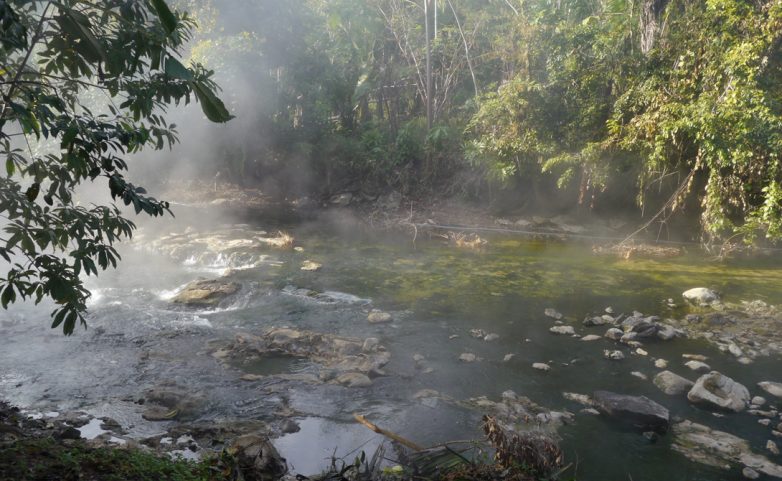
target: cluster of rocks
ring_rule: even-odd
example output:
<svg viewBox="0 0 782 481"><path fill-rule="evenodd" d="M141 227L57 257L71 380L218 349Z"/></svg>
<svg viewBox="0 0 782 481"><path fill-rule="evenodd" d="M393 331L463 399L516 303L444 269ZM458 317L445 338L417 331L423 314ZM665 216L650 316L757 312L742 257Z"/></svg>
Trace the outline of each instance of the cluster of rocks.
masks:
<svg viewBox="0 0 782 481"><path fill-rule="evenodd" d="M363 387L371 385L373 378L386 375L382 368L390 361L390 353L374 338L361 339L287 328L272 328L259 335L247 334L240 334L227 346L212 352L213 356L227 364L231 361L245 361L272 356L286 356L307 359L317 366L319 371L317 375L297 375L297 380L319 383L325 382L350 387ZM282 374L276 377L286 377ZM255 379L264 377L259 375Z"/></svg>
<svg viewBox="0 0 782 481"><path fill-rule="evenodd" d="M746 301L736 304L724 302L718 299L707 303L708 295L689 301L698 309L676 321L676 327L687 333L688 337L705 339L722 351L730 354L743 364L748 364L758 357L782 354L782 311L760 300ZM711 295L717 295L712 290Z"/></svg>

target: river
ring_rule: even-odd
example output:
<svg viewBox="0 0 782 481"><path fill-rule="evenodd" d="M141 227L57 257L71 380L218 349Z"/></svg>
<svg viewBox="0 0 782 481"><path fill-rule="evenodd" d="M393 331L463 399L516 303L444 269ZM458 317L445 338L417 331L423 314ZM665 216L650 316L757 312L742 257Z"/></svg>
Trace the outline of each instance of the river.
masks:
<svg viewBox="0 0 782 481"><path fill-rule="evenodd" d="M747 412L716 417L709 410L690 405L684 396L667 396L652 384L655 357L669 360L669 369L693 380L698 375L683 366L682 353L707 355L711 366L761 394L755 385L782 373L780 357L761 357L746 366L702 340L679 339L645 345L650 356L639 356L607 339L587 343L548 332L554 321L544 315L545 308L556 308L579 334L603 334L606 327L583 327L580 321L590 313L639 311L664 317L683 317L682 291L705 285L723 292L729 301L760 299L774 305L782 302L780 263L767 260L721 263L694 254L673 259L622 259L594 255L586 243L544 242L509 236L492 237L482 250L457 249L439 239L375 231L333 217L317 222L294 222L232 226L237 239L250 229L288 230L302 251L268 249L251 267L232 273L244 289L229 305L216 309L183 309L168 302L177 289L197 277L215 277L231 266L223 262L204 263L171 257L143 247L164 231L148 229L139 241L122 247L123 259L119 269L87 280L92 295L88 330L78 329L71 338L49 328L49 306L17 305L0 315L0 397L25 408L43 411L81 410L118 419L131 436L144 437L164 431L169 423L145 422L135 401L144 389L162 382L174 383L206 400L198 419L271 419L282 404L293 410L301 431L279 437L275 443L297 472L311 474L323 468L331 454L344 455L356 449L372 450L383 439L352 421L353 413L363 413L375 423L426 446L450 440L480 438L480 413L445 402L421 403L413 394L429 388L458 400L482 395L497 400L508 389L550 408L575 412L575 421L558 429L570 474L581 480L690 480L741 479L740 470L722 471L691 462L670 449L670 434L652 444L637 432L620 428L601 417L578 413L582 407L563 398L563 391L591 394L595 389L647 396L668 408L674 418L689 419L746 438L757 453L764 453L769 431ZM290 382L254 383L241 380L243 369L226 369L208 354L211 345L232 339L238 332L259 332L275 325L362 338L375 337L392 353L386 376L375 379L370 387L358 388ZM308 371L307 362L271 361L264 365L247 367L243 370L265 374ZM163 230L180 233L193 221L216 229L221 219L204 220L198 212L186 212ZM393 314L392 323L368 324L367 313L371 307ZM290 294L295 287L333 294L329 302ZM623 349L626 360L605 360L602 349ZM491 343L469 335L472 328L499 335ZM312 272L299 269L305 259L322 263L322 269ZM461 353L473 353L481 360L467 364L458 360ZM547 362L552 370L543 373L530 367L534 362ZM424 355L426 370L413 360L415 354ZM649 381L630 375L633 370L647 375Z"/></svg>

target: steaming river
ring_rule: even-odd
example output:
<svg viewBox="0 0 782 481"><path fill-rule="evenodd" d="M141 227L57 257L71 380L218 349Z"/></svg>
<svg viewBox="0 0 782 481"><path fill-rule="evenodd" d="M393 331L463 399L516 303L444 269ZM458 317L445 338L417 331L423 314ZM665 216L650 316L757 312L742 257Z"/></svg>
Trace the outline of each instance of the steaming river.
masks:
<svg viewBox="0 0 782 481"><path fill-rule="evenodd" d="M772 304L782 303L782 271L767 261L726 266L695 257L668 260L623 260L593 256L588 245L538 242L518 238L496 237L480 252L456 249L438 241L419 238L414 246L408 237L362 232L338 222L285 225L304 252L269 250L257 265L234 274L245 288L232 304L223 309L193 310L174 307L167 301L180 286L198 277L216 277L227 265L176 259L125 245L120 269L88 280L93 296L88 328L68 338L48 328L50 306L17 305L0 317L0 397L20 406L43 411L80 409L117 419L134 436L147 436L164 431L167 424L142 421L136 399L146 387L171 381L206 399L200 419L272 419L281 402L295 410L302 431L279 438L275 443L298 473L317 473L335 449L338 456L360 448L369 451L383 439L352 421L353 412L365 413L375 423L426 446L449 440L480 438L480 414L442 402L423 404L412 396L422 389L433 389L458 400L483 395L496 401L508 389L549 408L577 413L582 407L563 398L562 391L590 394L597 389L647 396L666 406L674 417L694 420L748 439L755 451L782 462L764 449L770 431L747 412L718 417L687 402L684 396L666 396L652 384L655 357L670 360L670 370L694 380L698 376L682 365L682 352L706 354L712 367L748 386L752 395L765 394L754 386L760 380L782 381L782 363L778 357L760 358L747 367L702 341L684 339L646 344L650 357L632 355L625 347L625 361L605 361L602 351L616 345L605 338L591 343L549 333L553 321L542 314L550 306L564 314L579 334L603 334L606 327L585 328L579 322L586 314L612 307L615 313L637 310L649 315L682 316L681 308L671 308L663 301L671 298L681 305L681 291L703 285L725 292L727 300L762 299ZM276 387L239 380L243 371L225 369L208 354L210 343L231 339L239 332L258 332L270 326L285 326L356 337L378 337L393 355L384 376L365 389L280 382ZM577 414L574 423L558 429L571 474L583 481L623 480L694 480L741 479L741 470L723 471L690 462L670 449L671 434L652 444L637 432L621 429L601 417ZM290 294L291 287L336 293L330 303ZM302 363L277 362L259 368L269 373L307 370ZM393 323L368 324L367 312L371 307L392 313ZM181 231L201 214L178 212L179 218L167 231ZM500 336L489 343L469 336L474 327ZM299 270L305 258L324 264L318 273ZM432 372L423 372L412 359L415 354L423 355ZM457 359L465 351L483 360L467 364ZM532 369L533 362L549 362L549 373ZM634 370L650 377L645 381L630 374Z"/></svg>

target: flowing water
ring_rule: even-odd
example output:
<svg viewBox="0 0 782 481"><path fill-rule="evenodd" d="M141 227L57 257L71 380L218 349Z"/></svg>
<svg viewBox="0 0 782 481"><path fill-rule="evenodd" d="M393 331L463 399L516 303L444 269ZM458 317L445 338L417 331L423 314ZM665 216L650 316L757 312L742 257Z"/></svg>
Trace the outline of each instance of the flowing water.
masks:
<svg viewBox="0 0 782 481"><path fill-rule="evenodd" d="M782 301L782 270L772 261L725 264L694 256L667 260L623 260L592 255L589 245L533 241L522 238L496 237L481 251L460 250L436 240L368 231L329 220L285 225L304 252L269 250L250 267L232 274L245 288L227 308L195 310L172 306L168 300L179 287L200 276L214 277L230 264L217 259L209 265L148 252L139 245L124 248L121 269L88 280L93 296L88 328L66 338L48 327L50 306L17 305L1 316L0 396L15 404L41 411L83 409L95 415L112 415L136 437L162 433L168 424L142 421L136 401L144 389L162 382L173 382L205 400L199 419L271 419L281 403L295 410L302 431L281 437L275 444L299 473L319 472L333 452L340 456L357 449L370 450L383 440L351 420L356 411L380 425L425 446L451 440L480 438L480 414L445 402L421 403L412 396L421 389L434 389L457 400L484 395L496 401L508 389L552 409L577 412L582 407L563 398L562 391L590 394L599 389L647 396L665 405L675 417L689 419L748 438L754 450L762 454L770 431L747 413L717 417L688 403L684 397L665 396L650 382L656 371L652 358L667 358L673 371L693 379L696 375L682 366L682 352L709 355L709 365L748 386L754 396L758 380L782 380L780 358L761 358L747 367L702 341L682 339L648 344L649 357L637 356L605 339L587 343L548 332L554 321L542 315L546 307L557 308L580 334L602 334L606 327L584 328L579 321L587 314L612 307L615 313L636 311L667 317L683 316L682 307L669 307L665 301L672 297L679 305L682 290L705 285L725 292L727 300L762 299L774 305ZM313 368L303 361L276 357L226 369L209 356L210 346L233 338L237 332L258 332L270 326L285 326L356 337L378 337L393 355L385 377L378 378L368 388L242 381L243 373L265 374L305 372ZM575 422L559 429L571 474L581 480L696 480L741 479L740 470L722 471L692 463L670 449L670 434L652 444L638 433L622 429L600 417L578 414ZM375 325L367 322L367 312L374 307L393 314L393 323ZM602 349L621 348L628 357L620 362L604 360ZM469 336L474 327L500 336L490 343ZM180 217L169 230L180 231L201 214L197 213ZM324 264L317 273L299 270L305 258ZM300 287L326 293L320 300L295 294ZM422 372L412 359L415 354L423 355L432 372ZM468 351L482 359L474 363L459 362L459 355ZM532 362L549 362L550 372L533 370ZM649 382L630 375L632 370L647 374ZM246 226L233 230L240 239Z"/></svg>

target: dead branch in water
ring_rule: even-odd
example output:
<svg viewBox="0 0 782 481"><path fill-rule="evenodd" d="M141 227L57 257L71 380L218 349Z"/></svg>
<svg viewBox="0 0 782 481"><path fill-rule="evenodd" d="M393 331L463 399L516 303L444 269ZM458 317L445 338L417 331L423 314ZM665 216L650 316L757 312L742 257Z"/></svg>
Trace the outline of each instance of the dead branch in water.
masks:
<svg viewBox="0 0 782 481"><path fill-rule="evenodd" d="M365 418L365 416L357 414L353 414L356 421L365 426L369 429L390 439L406 447L415 451L423 451L424 448L409 440L397 434L379 427Z"/></svg>

